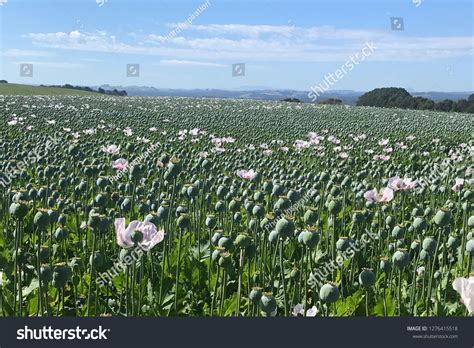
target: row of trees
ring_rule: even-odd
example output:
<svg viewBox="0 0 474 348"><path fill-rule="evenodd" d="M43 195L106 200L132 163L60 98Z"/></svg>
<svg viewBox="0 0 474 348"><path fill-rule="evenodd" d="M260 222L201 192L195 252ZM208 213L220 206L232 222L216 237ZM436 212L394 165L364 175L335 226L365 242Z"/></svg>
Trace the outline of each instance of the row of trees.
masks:
<svg viewBox="0 0 474 348"><path fill-rule="evenodd" d="M68 84L64 84L66 85L54 85L50 86L42 85L39 86L46 87L53 87L69 89L80 90L89 92L93 92L107 95L120 96L127 96L127 92L125 90L121 90L121 91L116 89L112 90L106 90L102 88L100 88L97 90L95 90L89 87L85 86L75 86Z"/></svg>
<svg viewBox="0 0 474 348"><path fill-rule="evenodd" d="M457 112L474 113L474 94L470 95L468 99L463 99L456 101L446 99L442 101L436 102L430 99L422 97L413 97L404 88L378 88L366 93L360 97L357 103L358 106L371 106L393 108L424 110L433 110L449 112Z"/></svg>

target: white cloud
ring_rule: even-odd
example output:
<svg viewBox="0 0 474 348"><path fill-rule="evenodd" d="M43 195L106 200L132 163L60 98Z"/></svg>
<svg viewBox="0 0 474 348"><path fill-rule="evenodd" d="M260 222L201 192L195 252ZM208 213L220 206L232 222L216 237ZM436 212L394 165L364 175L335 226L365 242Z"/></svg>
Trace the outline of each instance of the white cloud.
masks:
<svg viewBox="0 0 474 348"><path fill-rule="evenodd" d="M179 60L162 60L161 59L160 64L165 65L174 65L179 66L183 65L196 66L200 66L219 67L226 67L227 65L216 63L199 61Z"/></svg>
<svg viewBox="0 0 474 348"><path fill-rule="evenodd" d="M51 33L31 33L23 36L30 39L35 46L42 47L86 51L160 56L174 62L174 66L177 62L206 61L238 61L291 62L344 62L351 55L357 52L368 42L374 42L378 50L369 59L375 61L429 61L447 58L473 56L473 36L410 36L376 30L342 29L328 26L304 28L291 26L245 25L237 24L215 25L191 25L192 37L177 36L163 41L164 36L153 34L145 35L141 40L136 38L133 44L122 42L114 36L102 31L90 33L75 31L68 33L61 32Z"/></svg>
<svg viewBox="0 0 474 348"><path fill-rule="evenodd" d="M9 49L2 53L2 56L7 57L14 57L12 58L21 57L45 57L54 56L54 53L53 53L49 51L27 50L17 49Z"/></svg>

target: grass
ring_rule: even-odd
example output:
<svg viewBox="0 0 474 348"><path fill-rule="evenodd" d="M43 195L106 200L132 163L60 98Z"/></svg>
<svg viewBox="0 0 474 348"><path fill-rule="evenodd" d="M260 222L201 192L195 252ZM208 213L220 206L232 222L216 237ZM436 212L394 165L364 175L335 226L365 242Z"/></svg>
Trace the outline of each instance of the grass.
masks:
<svg viewBox="0 0 474 348"><path fill-rule="evenodd" d="M4 83L0 83L0 95L45 95L49 96L62 95L85 96L98 96L102 94L97 93L78 90L53 87L35 86L20 84Z"/></svg>

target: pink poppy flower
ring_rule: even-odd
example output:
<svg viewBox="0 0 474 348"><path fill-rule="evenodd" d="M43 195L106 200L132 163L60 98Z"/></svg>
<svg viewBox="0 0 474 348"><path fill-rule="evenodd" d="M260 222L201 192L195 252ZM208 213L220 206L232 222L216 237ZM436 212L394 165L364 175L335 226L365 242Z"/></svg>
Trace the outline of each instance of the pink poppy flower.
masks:
<svg viewBox="0 0 474 348"><path fill-rule="evenodd" d="M289 148L285 146L284 146L279 149L283 152L288 152L289 150Z"/></svg>
<svg viewBox="0 0 474 348"><path fill-rule="evenodd" d="M161 242L164 238L164 230L157 230L156 226L152 223L147 221L131 221L127 228L125 225L125 218L120 218L115 220L115 226L117 242L118 245L125 249L133 247L135 244L132 239L135 233L140 232L142 235L141 241L137 243L142 250L147 251L151 249L156 245Z"/></svg>
<svg viewBox="0 0 474 348"><path fill-rule="evenodd" d="M106 147L104 146L102 149L102 151L109 154L115 154L119 153L120 149L120 146L114 145L110 145Z"/></svg>
<svg viewBox="0 0 474 348"><path fill-rule="evenodd" d="M126 136L130 136L129 137L133 135L133 132L131 128L130 127L126 127L123 131L123 132Z"/></svg>
<svg viewBox="0 0 474 348"><path fill-rule="evenodd" d="M417 182L412 180L411 178L407 178L401 179L401 178L397 176L389 179L388 186L390 188L395 191L400 190L407 190L415 188L417 184Z"/></svg>
<svg viewBox="0 0 474 348"><path fill-rule="evenodd" d="M384 203L388 202L392 200L394 196L394 192L392 189L387 187L383 189L380 193L375 189L368 191L364 194L364 197L369 201L379 202Z"/></svg>
<svg viewBox="0 0 474 348"><path fill-rule="evenodd" d="M115 169L122 170L128 167L128 161L122 158L120 158L113 162L112 167Z"/></svg>
<svg viewBox="0 0 474 348"><path fill-rule="evenodd" d="M252 180L257 174L258 173L253 170L254 169L248 170L240 169L242 170L237 170L236 175L241 178L245 180Z"/></svg>
<svg viewBox="0 0 474 348"><path fill-rule="evenodd" d="M457 193L460 191L465 181L465 180L461 178L457 178L455 181L455 183L452 187L452 190Z"/></svg>
<svg viewBox="0 0 474 348"><path fill-rule="evenodd" d="M378 142L378 143L380 146L384 146L388 144L389 143L389 139L383 139Z"/></svg>
<svg viewBox="0 0 474 348"><path fill-rule="evenodd" d="M305 316L304 313L304 308L302 304L298 304L293 308L292 315L296 317L299 316ZM317 307L315 306L313 306L306 311L306 317L314 317L317 315L318 311Z"/></svg>
<svg viewBox="0 0 474 348"><path fill-rule="evenodd" d="M470 315L474 315L474 276L470 276L469 278L457 278L453 281L452 285L454 289L459 293L461 297L461 301L466 307Z"/></svg>

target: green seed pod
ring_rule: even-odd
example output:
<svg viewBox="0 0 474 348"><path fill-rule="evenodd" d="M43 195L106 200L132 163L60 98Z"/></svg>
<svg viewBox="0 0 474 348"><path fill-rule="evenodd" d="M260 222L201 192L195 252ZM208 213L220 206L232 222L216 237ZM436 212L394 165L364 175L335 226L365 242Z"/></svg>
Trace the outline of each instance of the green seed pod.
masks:
<svg viewBox="0 0 474 348"><path fill-rule="evenodd" d="M205 222L205 224L209 229L213 229L216 225L217 224L217 220L215 215L207 215Z"/></svg>
<svg viewBox="0 0 474 348"><path fill-rule="evenodd" d="M270 232L268 238L269 242L274 245L277 243L279 236L279 234L274 230Z"/></svg>
<svg viewBox="0 0 474 348"><path fill-rule="evenodd" d="M218 262L219 266L227 270L231 268L232 266L232 259L229 253L221 253Z"/></svg>
<svg viewBox="0 0 474 348"><path fill-rule="evenodd" d="M416 217L413 222L413 227L415 231L419 232L425 230L427 226L425 219L421 217Z"/></svg>
<svg viewBox="0 0 474 348"><path fill-rule="evenodd" d="M228 251L232 252L234 249L234 244L232 238L224 236L220 238L218 242L218 246L225 249L227 251Z"/></svg>
<svg viewBox="0 0 474 348"><path fill-rule="evenodd" d="M352 223L356 224L361 223L364 221L364 216L362 212L360 211L354 211L353 215L352 216Z"/></svg>
<svg viewBox="0 0 474 348"><path fill-rule="evenodd" d="M54 235L56 239L56 240L60 241L64 241L65 240L69 237L69 233L67 229L66 228L61 226L62 227L58 227L55 232Z"/></svg>
<svg viewBox="0 0 474 348"><path fill-rule="evenodd" d="M251 291L249 295L249 298L251 302L255 305L257 305L259 302L262 296L262 288L256 287L254 287Z"/></svg>
<svg viewBox="0 0 474 348"><path fill-rule="evenodd" d="M374 285L376 280L375 273L370 269L363 269L359 276L359 283L364 287L370 287Z"/></svg>
<svg viewBox="0 0 474 348"><path fill-rule="evenodd" d="M250 260L254 258L256 254L257 250L257 248L255 244L250 244L245 250L245 254L246 258Z"/></svg>
<svg viewBox="0 0 474 348"><path fill-rule="evenodd" d="M400 239L404 238L405 231L405 227L401 225L396 225L393 229L391 233L391 235L393 239Z"/></svg>
<svg viewBox="0 0 474 348"><path fill-rule="evenodd" d="M64 263L59 263L54 266L53 273L52 285L56 288L59 289L64 287L69 279L70 279L72 275L72 271L70 267Z"/></svg>
<svg viewBox="0 0 474 348"><path fill-rule="evenodd" d="M474 215L472 216L470 216L468 220L468 225L470 228L474 228Z"/></svg>
<svg viewBox="0 0 474 348"><path fill-rule="evenodd" d="M217 246L220 239L223 237L222 230L220 230L215 232L211 239L211 242L213 246Z"/></svg>
<svg viewBox="0 0 474 348"><path fill-rule="evenodd" d="M464 192L463 199L463 200L467 201L471 201L474 200L474 192L468 189Z"/></svg>
<svg viewBox="0 0 474 348"><path fill-rule="evenodd" d="M295 269L294 267L290 273L290 277L292 280L296 280L299 279L299 278L301 274L300 270L296 268Z"/></svg>
<svg viewBox="0 0 474 348"><path fill-rule="evenodd" d="M380 270L385 273L389 273L391 269L391 264L388 258L381 258L380 265Z"/></svg>
<svg viewBox="0 0 474 348"><path fill-rule="evenodd" d="M177 225L180 229L184 230L189 228L190 224L190 218L188 214L182 214L178 217L177 221Z"/></svg>
<svg viewBox="0 0 474 348"><path fill-rule="evenodd" d="M89 261L92 266L97 269L98 268L100 268L104 263L104 258L101 252L97 251L95 251L90 257Z"/></svg>
<svg viewBox="0 0 474 348"><path fill-rule="evenodd" d="M435 254L437 243L433 238L429 237L428 237L424 239L422 245L423 250L424 250L432 256L433 256L434 252Z"/></svg>
<svg viewBox="0 0 474 348"><path fill-rule="evenodd" d="M466 252L471 255L472 254L474 253L474 239L470 239L466 244Z"/></svg>
<svg viewBox="0 0 474 348"><path fill-rule="evenodd" d="M251 239L249 236L242 234L240 234L236 237L235 242L235 247L240 249L244 249L248 247L251 243Z"/></svg>
<svg viewBox="0 0 474 348"><path fill-rule="evenodd" d="M328 204L327 206L328 210L331 215L336 215L341 211L342 207L342 203L338 200L331 200Z"/></svg>
<svg viewBox="0 0 474 348"><path fill-rule="evenodd" d="M419 256L421 261L426 262L430 259L430 255L427 251L423 250L421 250Z"/></svg>
<svg viewBox="0 0 474 348"><path fill-rule="evenodd" d="M339 291L338 289L335 285L331 283L327 283L322 286L320 290L319 296L321 300L322 301L326 303L332 303L336 302L339 298Z"/></svg>
<svg viewBox="0 0 474 348"><path fill-rule="evenodd" d="M93 213L89 215L89 218L87 224L89 228L95 231L96 231L99 229L101 221L101 219L100 215L96 213Z"/></svg>
<svg viewBox="0 0 474 348"><path fill-rule="evenodd" d="M433 219L433 222L439 227L445 227L449 225L451 218L451 214L449 210L444 209L440 209L436 214Z"/></svg>
<svg viewBox="0 0 474 348"><path fill-rule="evenodd" d="M317 213L317 209L315 208L308 208L305 213L303 219L305 224L308 225L314 225L317 221L318 216Z"/></svg>
<svg viewBox="0 0 474 348"><path fill-rule="evenodd" d="M49 224L49 216L46 210L39 210L34 217L34 224L40 229L45 229Z"/></svg>
<svg viewBox="0 0 474 348"><path fill-rule="evenodd" d="M456 236L450 236L448 239L447 243L447 247L451 250L454 251L459 247L461 243L460 239Z"/></svg>
<svg viewBox="0 0 474 348"><path fill-rule="evenodd" d="M217 262L217 261L220 257L220 255L223 251L223 249L216 249L212 252L211 259L213 262Z"/></svg>
<svg viewBox="0 0 474 348"><path fill-rule="evenodd" d="M343 252L347 250L350 246L350 240L346 237L341 236L336 243L336 249L341 252Z"/></svg>
<svg viewBox="0 0 474 348"><path fill-rule="evenodd" d="M275 229L279 236L284 239L293 235L295 230L294 220L289 217L282 217L277 223Z"/></svg>
<svg viewBox="0 0 474 348"><path fill-rule="evenodd" d="M40 269L40 278L43 283L46 283L52 280L53 276L53 271L50 266L45 264L46 265L42 265Z"/></svg>
<svg viewBox="0 0 474 348"><path fill-rule="evenodd" d="M9 209L10 213L15 219L20 220L24 218L28 213L28 207L26 203L21 201L19 201L19 202L11 204Z"/></svg>
<svg viewBox="0 0 474 348"><path fill-rule="evenodd" d="M402 269L406 267L409 263L410 261L410 257L406 250L400 249L395 252L392 258L392 261L395 266L400 269Z"/></svg>
<svg viewBox="0 0 474 348"><path fill-rule="evenodd" d="M320 239L319 233L315 231L310 231L306 230L301 233L301 239L303 244L310 249L313 249L318 243Z"/></svg>
<svg viewBox="0 0 474 348"><path fill-rule="evenodd" d="M266 316L273 316L276 314L277 306L276 300L271 292L267 293L262 293L259 304L260 304L260 309L264 312Z"/></svg>

